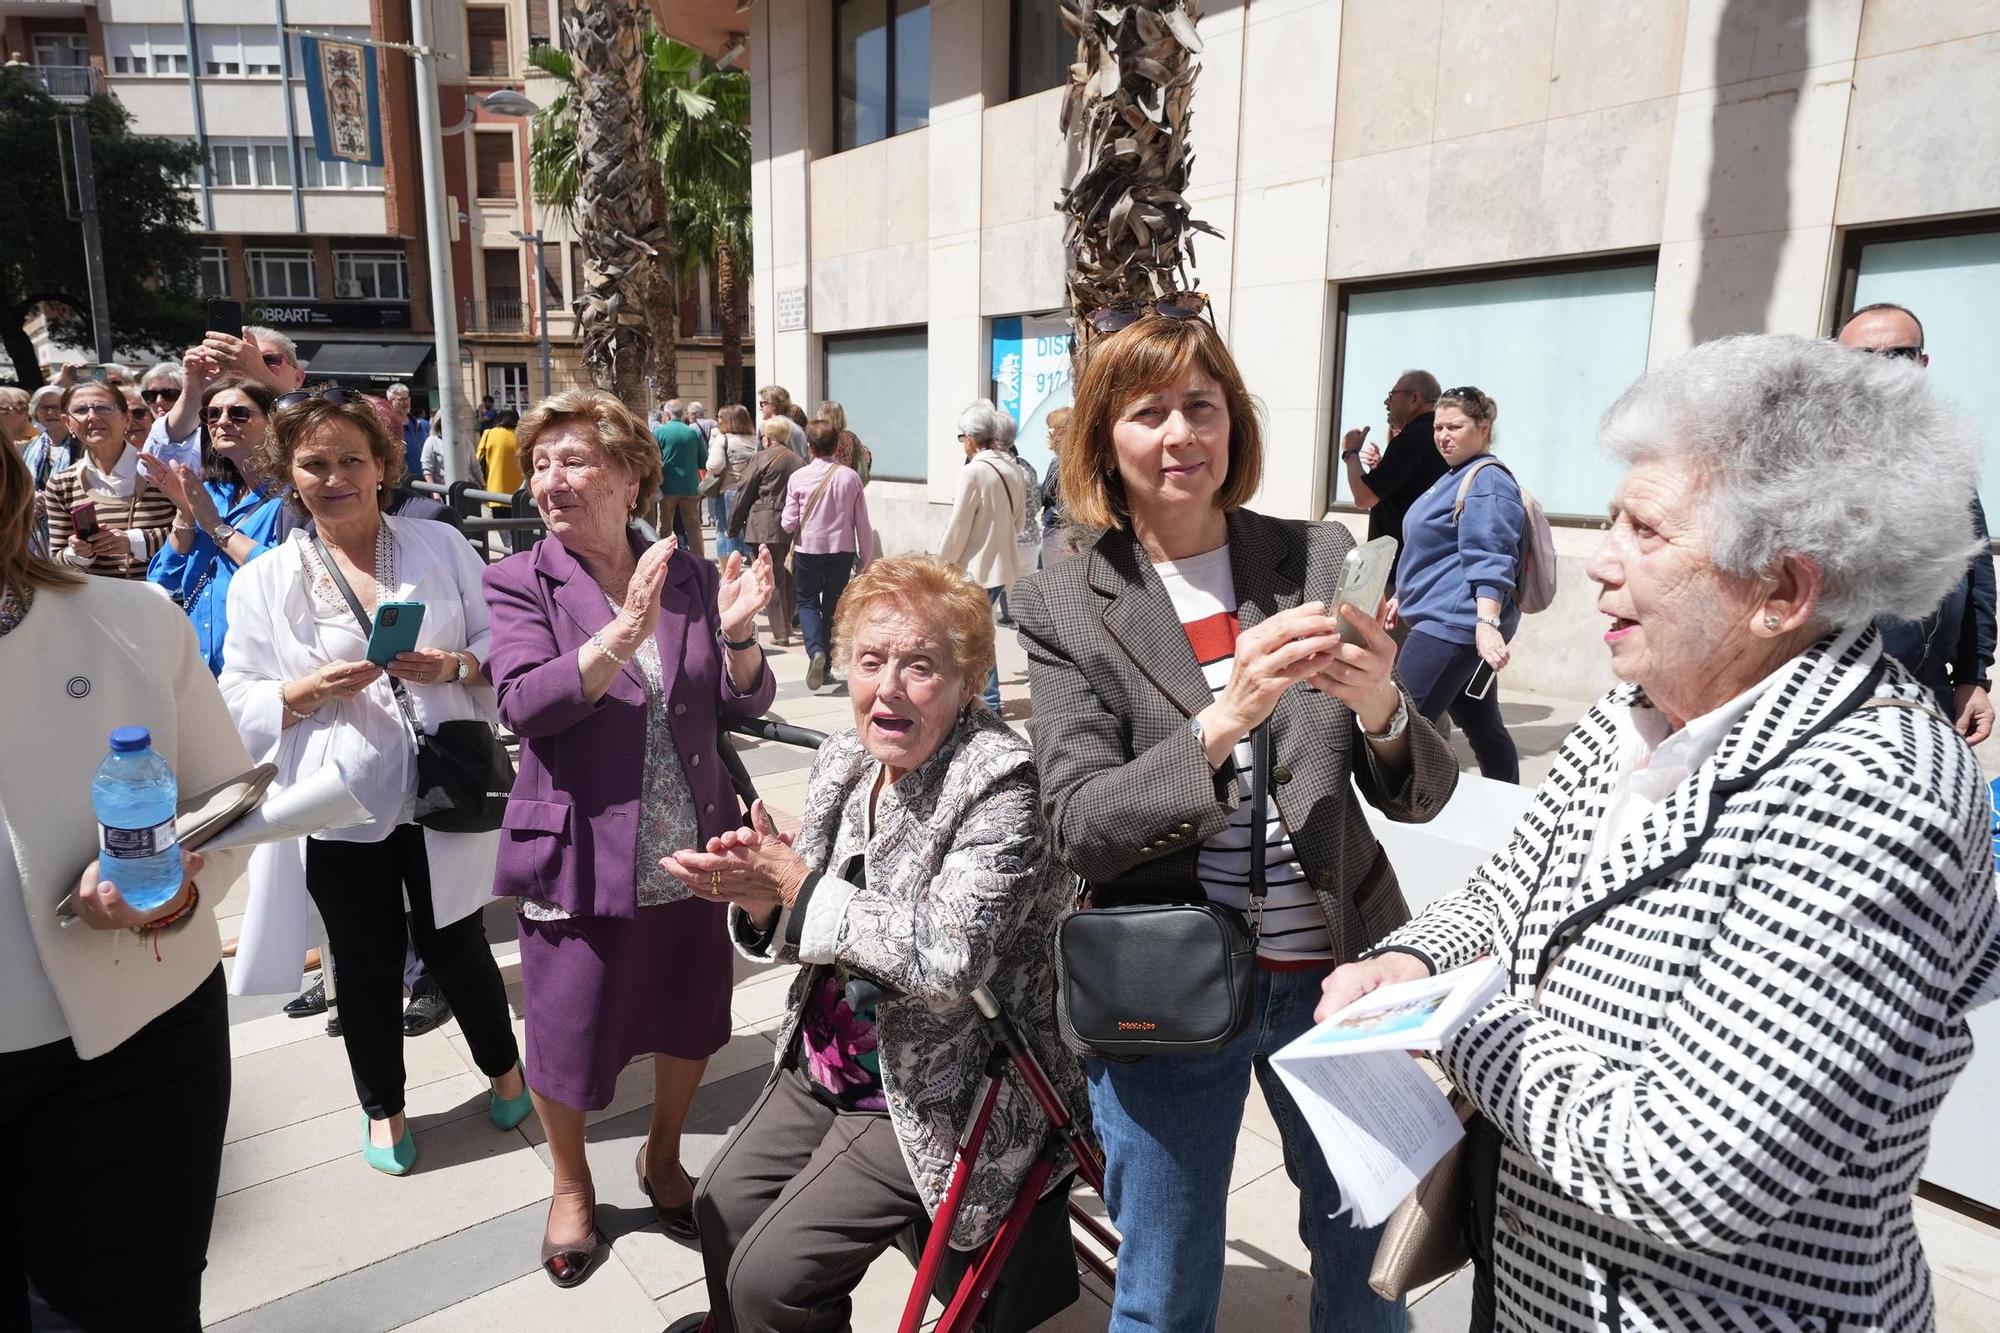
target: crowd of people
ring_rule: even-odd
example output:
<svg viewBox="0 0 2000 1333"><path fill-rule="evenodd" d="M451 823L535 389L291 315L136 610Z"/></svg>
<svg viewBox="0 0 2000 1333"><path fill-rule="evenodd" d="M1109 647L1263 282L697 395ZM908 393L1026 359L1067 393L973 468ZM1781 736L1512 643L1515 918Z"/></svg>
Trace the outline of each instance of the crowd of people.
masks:
<svg viewBox="0 0 2000 1333"><path fill-rule="evenodd" d="M667 401L650 421L590 388L480 413L477 457L496 492L527 491L543 536L494 562L408 487L442 447L408 400L313 384L288 339L268 329L212 332L174 364L0 396L0 709L27 762L0 770L0 1128L0 1218L18 1239L0 1307L36 1328L195 1330L229 1098L228 1038L214 903L244 874L250 891L230 987L271 994L297 987L317 916L324 929L368 1166L397 1177L420 1166L405 1107L403 990L459 1017L497 1131L538 1119L555 1176L539 1260L558 1287L585 1281L605 1254L586 1128L634 1059L651 1058L653 1110L632 1170L663 1231L700 1251L710 1309L676 1330L842 1330L860 1277L900 1233L955 1201L950 1245L970 1253L991 1242L1049 1146L1043 1111L1011 1071L969 1176L950 1182L989 1064L992 996L1104 1157L1104 1200L1121 1238L1110 1328L1195 1333L1216 1327L1234 1149L1253 1084L1276 1124L1312 1274L1308 1328L1401 1330L1406 1309L1368 1285L1381 1230L1350 1225L1336 1178L1270 1055L1356 997L1491 955L1507 982L1437 1055L1475 1111L1467 1132L1475 1327L1559 1331L1928 1328L1933 1298L1911 1208L1929 1120L1972 1052L1965 1015L2000 991L2000 909L1980 763L1995 624L1975 438L1926 388L1921 324L1900 307L1870 307L1829 340L1743 335L1703 344L1639 378L1603 415L1599 442L1622 471L1589 574L1617 686L1578 722L1503 848L1466 883L1414 917L1363 806L1404 824L1439 819L1461 779L1440 719L1463 728L1487 777L1520 778L1490 676L1509 665L1535 509L1494 449L1496 397L1413 369L1389 389L1387 446L1346 431L1340 458L1371 535L1401 540L1393 597L1374 607L1340 601L1350 529L1250 509L1265 480L1261 412L1199 298L1111 312L1052 428L1046 477L1018 455L1012 417L981 399L957 420L965 460L937 551L884 554L866 501L873 458L836 401L808 414L772 385L751 405ZM1246 1023L1199 1053L1115 1057L1079 1040L1057 1007L1056 931L1079 900L1091 910L1202 903L1244 921L1256 972ZM80 798L110 728L142 723L190 793L267 762L283 784L335 767L363 813L344 828L187 863L180 893L142 913L99 876ZM778 688L767 654L800 635L812 690L844 681L851 717L816 754L795 835L733 775L725 723L766 713ZM766 1086L697 1180L682 1148L708 1059L729 1039L732 956L797 966ZM498 896L516 919L525 1039L519 1043L480 912ZM1026 736L1002 720L995 633L1019 630L1034 720ZM457 790L453 766L490 764L502 730L520 742L503 806L484 771ZM1885 438L1926 463L1924 486L1883 487L1874 463ZM104 1229L92 1210L144 1179L148 1226ZM370 661L371 632L419 607L402 651Z"/></svg>

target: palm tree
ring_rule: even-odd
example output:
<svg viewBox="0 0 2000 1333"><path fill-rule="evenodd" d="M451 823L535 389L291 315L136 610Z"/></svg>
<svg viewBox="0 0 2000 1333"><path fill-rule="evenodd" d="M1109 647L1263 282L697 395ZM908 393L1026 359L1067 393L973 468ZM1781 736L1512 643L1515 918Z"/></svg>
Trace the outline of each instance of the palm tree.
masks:
<svg viewBox="0 0 2000 1333"><path fill-rule="evenodd" d="M633 303L641 296L648 260L666 240L649 191L650 157L642 91L641 60L647 16L638 0L597 0L572 9L568 17L568 46L575 60L576 228L583 244L585 292L576 304L584 360L594 382L643 414L647 406L642 377L656 333Z"/></svg>
<svg viewBox="0 0 2000 1333"><path fill-rule="evenodd" d="M1066 223L1067 286L1078 348L1084 348L1095 333L1082 316L1099 307L1166 295L1189 286L1193 233L1221 234L1192 216L1185 195L1193 156L1188 136L1200 41L1196 31L1198 0L1132 0L1106 5L1090 0L1060 0L1064 24L1079 41L1059 123L1067 138L1067 184L1059 201Z"/></svg>
<svg viewBox="0 0 2000 1333"><path fill-rule="evenodd" d="M639 298L654 334L647 370L656 400L677 393L677 335L681 278L704 260L715 264L720 278L749 247L749 92L747 75L718 69L697 51L648 29L643 40L642 93L643 122L656 169L640 187L656 227L654 262L647 266ZM575 65L568 53L541 46L527 53L530 64L568 85L534 121L531 148L531 184L538 201L575 219L579 187ZM732 305L725 312L724 365L732 361L731 326L739 323ZM735 374L740 377L740 327L733 338Z"/></svg>

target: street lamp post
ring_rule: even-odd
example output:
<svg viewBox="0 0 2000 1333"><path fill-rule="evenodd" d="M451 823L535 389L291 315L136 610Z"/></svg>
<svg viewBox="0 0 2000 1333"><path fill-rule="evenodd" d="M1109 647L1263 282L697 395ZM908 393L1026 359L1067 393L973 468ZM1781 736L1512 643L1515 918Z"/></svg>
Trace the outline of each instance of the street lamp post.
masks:
<svg viewBox="0 0 2000 1333"><path fill-rule="evenodd" d="M545 239L538 229L531 231L513 231L518 240L534 244L536 271L536 302L539 315L539 342L542 396L545 400L551 393L551 351L547 305L548 277L544 261Z"/></svg>
<svg viewBox="0 0 2000 1333"><path fill-rule="evenodd" d="M452 278L448 220L445 211L450 205L445 185L443 142L439 122L439 97L429 0L411 0L413 61L415 71L417 111L424 189L427 254L444 446L442 450L445 480L448 485L463 480L467 438L460 409L457 310Z"/></svg>

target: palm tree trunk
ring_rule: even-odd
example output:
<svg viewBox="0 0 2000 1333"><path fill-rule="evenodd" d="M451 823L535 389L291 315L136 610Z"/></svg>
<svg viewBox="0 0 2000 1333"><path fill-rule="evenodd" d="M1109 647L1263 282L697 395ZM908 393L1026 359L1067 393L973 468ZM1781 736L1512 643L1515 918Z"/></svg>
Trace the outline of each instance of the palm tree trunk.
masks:
<svg viewBox="0 0 2000 1333"><path fill-rule="evenodd" d="M1084 317L1097 308L1167 295L1191 285L1192 233L1221 234L1191 216L1185 195L1193 156L1188 135L1200 42L1195 28L1199 0L1133 0L1122 6L1099 6L1091 0L1060 0L1064 24L1078 39L1078 56L1063 103L1060 125L1067 138L1066 185L1058 204L1066 216L1067 285L1079 353L1096 334Z"/></svg>
<svg viewBox="0 0 2000 1333"><path fill-rule="evenodd" d="M678 396L678 355L679 295L675 276L675 237L669 221L669 208L664 182L656 159L649 154L649 163L654 164L647 183L647 198L660 237L645 280L646 316L652 338L647 370L655 406Z"/></svg>
<svg viewBox="0 0 2000 1333"><path fill-rule="evenodd" d="M593 0L570 11L568 35L579 85L578 148L579 161L578 230L583 245L585 293L578 306L583 358L592 381L643 415L647 408L645 376L651 333L642 308L649 249L661 242L647 177L657 179L642 99L644 9L634 0Z"/></svg>
<svg viewBox="0 0 2000 1333"><path fill-rule="evenodd" d="M737 402L742 391L742 333L739 302L736 247L733 239L725 233L718 241L716 256L717 295L719 304L723 379L724 388L717 393L718 404Z"/></svg>

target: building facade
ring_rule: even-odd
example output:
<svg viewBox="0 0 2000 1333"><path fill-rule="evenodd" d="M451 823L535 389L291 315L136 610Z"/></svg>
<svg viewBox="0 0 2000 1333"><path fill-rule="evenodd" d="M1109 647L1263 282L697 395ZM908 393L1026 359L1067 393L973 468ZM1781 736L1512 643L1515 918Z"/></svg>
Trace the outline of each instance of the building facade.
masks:
<svg viewBox="0 0 2000 1333"><path fill-rule="evenodd" d="M1925 319L1937 385L1992 432L1977 378L2000 359L2000 158L2000 7L1868 0L1209 0L1192 124L1194 213L1225 235L1197 238L1195 275L1266 413L1268 458L1260 509L1297 518L1342 510L1338 434L1364 424L1382 438L1381 396L1402 368L1429 368L1448 386L1475 383L1501 402L1497 450L1558 519L1559 604L1524 624L1509 679L1520 687L1589 698L1608 680L1601 656L1562 648L1594 639L1593 587L1583 575L1613 479L1594 449L1594 421L1631 378L1700 340L1740 330L1826 335L1856 303L1901 299ZM1058 112L1073 46L1049 5L1017 0L768 0L737 16L727 0L672 0L658 11L689 40L746 30L754 82L757 363L799 399L838 398L876 456L870 503L890 550L934 545L961 465L955 418L970 399L993 395L1021 416L1026 455L1046 462L1038 418L1067 395Z"/></svg>

